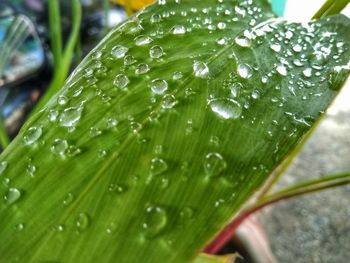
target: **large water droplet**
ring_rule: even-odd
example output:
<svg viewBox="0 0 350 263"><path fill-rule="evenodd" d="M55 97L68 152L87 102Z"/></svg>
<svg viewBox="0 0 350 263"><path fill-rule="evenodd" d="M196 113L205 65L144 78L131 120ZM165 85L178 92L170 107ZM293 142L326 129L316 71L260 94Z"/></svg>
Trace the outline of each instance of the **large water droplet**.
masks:
<svg viewBox="0 0 350 263"><path fill-rule="evenodd" d="M166 161L160 158L156 157L151 160L151 174L155 175L159 175L163 173L168 169L168 165L167 165Z"/></svg>
<svg viewBox="0 0 350 263"><path fill-rule="evenodd" d="M149 54L150 52L150 57L154 59L157 59L163 56L164 52L163 53L163 48L161 46L157 45L155 46L154 46L151 48Z"/></svg>
<svg viewBox="0 0 350 263"><path fill-rule="evenodd" d="M130 82L129 78L126 75L122 74L118 74L115 78L113 83L117 88L122 89L126 88L127 86Z"/></svg>
<svg viewBox="0 0 350 263"><path fill-rule="evenodd" d="M142 46L150 44L152 41L153 43L153 39L149 37L144 35L141 35L135 38L135 44L138 46Z"/></svg>
<svg viewBox="0 0 350 263"><path fill-rule="evenodd" d="M135 74L139 75L144 74L148 72L149 72L150 68L148 64L144 63L142 63L138 65L135 70Z"/></svg>
<svg viewBox="0 0 350 263"><path fill-rule="evenodd" d="M174 26L171 30L171 33L175 35L182 35L186 33L186 28L184 26L180 25L178 25Z"/></svg>
<svg viewBox="0 0 350 263"><path fill-rule="evenodd" d="M270 45L270 47L273 51L278 52L282 51L281 50L281 45L277 43L274 43Z"/></svg>
<svg viewBox="0 0 350 263"><path fill-rule="evenodd" d="M305 68L307 69L303 70L303 75L308 78L312 77L312 68Z"/></svg>
<svg viewBox="0 0 350 263"><path fill-rule="evenodd" d="M80 213L77 218L76 221L76 225L79 232L81 232L85 230L86 230L90 223L90 219L88 215L85 213Z"/></svg>
<svg viewBox="0 0 350 263"><path fill-rule="evenodd" d="M168 84L167 81L160 79L156 79L151 82L151 89L153 92L154 93L158 95L162 95L168 88Z"/></svg>
<svg viewBox="0 0 350 263"><path fill-rule="evenodd" d="M81 106L75 107L71 107L64 110L61 114L59 120L59 122L62 126L67 127L72 127L76 125L79 120L80 120L83 109L82 104Z"/></svg>
<svg viewBox="0 0 350 263"><path fill-rule="evenodd" d="M42 128L40 127L31 127L24 133L23 137L23 141L26 145L30 145L34 143L41 137L42 133Z"/></svg>
<svg viewBox="0 0 350 263"><path fill-rule="evenodd" d="M235 38L235 43L240 46L243 47L250 47L251 43L250 44L250 40L245 37L239 37L239 36Z"/></svg>
<svg viewBox="0 0 350 263"><path fill-rule="evenodd" d="M226 119L236 119L240 117L242 113L242 108L240 104L234 100L230 99L215 99L211 101L210 101L209 105L214 113L221 118Z"/></svg>
<svg viewBox="0 0 350 263"><path fill-rule="evenodd" d="M119 45L118 45L114 47L113 47L111 51L112 58L113 57L117 59L122 58L126 55L127 51L128 53L129 48Z"/></svg>
<svg viewBox="0 0 350 263"><path fill-rule="evenodd" d="M287 76L287 67L286 69L285 65L281 64L279 64L276 66L276 70L280 75L285 76Z"/></svg>
<svg viewBox="0 0 350 263"><path fill-rule="evenodd" d="M142 226L144 233L144 235L148 238L152 238L160 234L162 230L166 227L167 221L167 212L162 208L158 206L149 206L146 210L146 214L143 221Z"/></svg>
<svg viewBox="0 0 350 263"><path fill-rule="evenodd" d="M252 75L252 70L250 66L246 64L239 64L237 67L237 72L240 77L246 79L250 78Z"/></svg>
<svg viewBox="0 0 350 263"><path fill-rule="evenodd" d="M193 64L193 68L195 76L204 79L208 77L209 73L209 69L206 63L199 61L195 61Z"/></svg>
<svg viewBox="0 0 350 263"><path fill-rule="evenodd" d="M213 177L220 175L226 168L227 167L227 163L226 162L220 153L210 153L206 155L204 159L204 168L207 175Z"/></svg>
<svg viewBox="0 0 350 263"><path fill-rule="evenodd" d="M16 202L21 196L21 191L16 188L10 188L7 192L5 196L4 197L5 203L8 205L10 205Z"/></svg>
<svg viewBox="0 0 350 263"><path fill-rule="evenodd" d="M170 109L174 107L175 107L175 106L177 102L177 101L174 95L168 94L166 94L163 98L163 100L161 106L164 109Z"/></svg>
<svg viewBox="0 0 350 263"><path fill-rule="evenodd" d="M56 155L63 156L65 153L68 147L68 144L66 140L58 139L56 139L53 143L51 147L51 152Z"/></svg>

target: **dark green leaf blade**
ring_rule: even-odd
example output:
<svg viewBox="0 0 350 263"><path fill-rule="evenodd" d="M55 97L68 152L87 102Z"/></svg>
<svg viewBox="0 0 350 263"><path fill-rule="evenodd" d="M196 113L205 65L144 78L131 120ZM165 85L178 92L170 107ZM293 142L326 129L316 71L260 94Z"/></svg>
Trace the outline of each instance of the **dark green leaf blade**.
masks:
<svg viewBox="0 0 350 263"><path fill-rule="evenodd" d="M7 179L0 189L5 201L0 204L0 254L3 261L115 262L187 262L192 260L209 239L225 224L291 150L333 99L349 72L349 20L341 16L302 25L288 23L273 19L269 7L262 1L227 1L182 1L162 1L146 9L111 33L82 63L72 75L61 92L52 99L41 112L35 115L0 158L7 166L0 176Z"/></svg>

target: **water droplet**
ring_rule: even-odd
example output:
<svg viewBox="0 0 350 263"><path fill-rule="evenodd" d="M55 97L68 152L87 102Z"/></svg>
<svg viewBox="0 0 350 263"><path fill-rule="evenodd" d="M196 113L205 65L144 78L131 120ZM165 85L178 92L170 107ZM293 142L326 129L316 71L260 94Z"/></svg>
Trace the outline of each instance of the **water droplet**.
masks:
<svg viewBox="0 0 350 263"><path fill-rule="evenodd" d="M218 29L222 30L226 28L226 23L223 22L219 22L218 25Z"/></svg>
<svg viewBox="0 0 350 263"><path fill-rule="evenodd" d="M176 25L171 29L171 33L175 35L182 35L186 33L186 28L184 26L180 25Z"/></svg>
<svg viewBox="0 0 350 263"><path fill-rule="evenodd" d="M131 122L130 123L130 129L132 132L136 134L137 133L142 129L142 124L138 122L133 121Z"/></svg>
<svg viewBox="0 0 350 263"><path fill-rule="evenodd" d="M189 220L189 219L193 218L194 213L193 209L190 208L190 207L186 207L180 211L180 216L181 220Z"/></svg>
<svg viewBox="0 0 350 263"><path fill-rule="evenodd" d="M10 188L4 197L5 203L8 205L10 205L16 202L21 196L21 191L16 188Z"/></svg>
<svg viewBox="0 0 350 263"><path fill-rule="evenodd" d="M234 100L230 99L215 99L211 101L210 101L209 105L214 113L221 118L226 119L236 119L240 117L242 113L242 108L240 104Z"/></svg>
<svg viewBox="0 0 350 263"><path fill-rule="evenodd" d="M57 121L56 120L57 118L59 114L60 113L56 110L52 109L49 111L48 118L51 122Z"/></svg>
<svg viewBox="0 0 350 263"><path fill-rule="evenodd" d="M280 52L281 50L281 45L277 43L273 43L275 44L271 44L270 47L270 48L276 52Z"/></svg>
<svg viewBox="0 0 350 263"><path fill-rule="evenodd" d="M303 75L308 78L312 77L312 68L305 68L307 69L303 70Z"/></svg>
<svg viewBox="0 0 350 263"><path fill-rule="evenodd" d="M135 63L136 62L135 58L131 55L128 55L124 57L124 65L131 65Z"/></svg>
<svg viewBox="0 0 350 263"><path fill-rule="evenodd" d="M86 230L90 223L90 219L88 215L85 213L80 213L77 218L76 221L76 225L79 232L81 232L85 230Z"/></svg>
<svg viewBox="0 0 350 263"><path fill-rule="evenodd" d="M117 229L117 224L113 222L112 222L108 224L106 228L106 232L109 234L113 234Z"/></svg>
<svg viewBox="0 0 350 263"><path fill-rule="evenodd" d="M231 95L235 98L238 97L242 88L242 84L238 83L233 83L230 88Z"/></svg>
<svg viewBox="0 0 350 263"><path fill-rule="evenodd" d="M151 58L156 59L157 59L163 56L164 52L163 53L163 48L161 46L157 45L155 46L154 46L151 48L149 53Z"/></svg>
<svg viewBox="0 0 350 263"><path fill-rule="evenodd" d="M250 66L246 64L239 64L237 67L237 72L240 77L246 79L250 78L252 75L252 70Z"/></svg>
<svg viewBox="0 0 350 263"><path fill-rule="evenodd" d="M80 119L81 118L81 114L83 110L83 107L81 106L77 106L79 107L71 107L64 110L61 114L59 120L59 122L62 126L67 127L71 127L75 126Z"/></svg>
<svg viewBox="0 0 350 263"><path fill-rule="evenodd" d="M245 37L241 37L239 36L235 38L235 43L240 46L243 47L250 47L251 43L250 44L250 40Z"/></svg>
<svg viewBox="0 0 350 263"><path fill-rule="evenodd" d="M177 101L174 95L168 94L166 94L163 98L163 100L161 106L164 109L170 109L174 107L175 107L175 106L177 102Z"/></svg>
<svg viewBox="0 0 350 263"><path fill-rule="evenodd" d="M227 167L227 163L226 162L220 153L210 153L206 155L204 159L204 168L207 175L213 177L220 175L226 168Z"/></svg>
<svg viewBox="0 0 350 263"><path fill-rule="evenodd" d="M151 174L155 175L159 175L163 173L168 169L168 165L167 165L166 161L160 158L156 157L151 160Z"/></svg>
<svg viewBox="0 0 350 263"><path fill-rule="evenodd" d="M16 224L15 227L15 231L19 232L23 230L24 230L25 225L22 223L18 223L20 224Z"/></svg>
<svg viewBox="0 0 350 263"><path fill-rule="evenodd" d="M26 171L29 176L34 177L35 173L37 169L35 165L31 163L30 162L27 166Z"/></svg>
<svg viewBox="0 0 350 263"><path fill-rule="evenodd" d="M162 18L161 15L157 14L153 14L150 19L151 23L157 23L161 22Z"/></svg>
<svg viewBox="0 0 350 263"><path fill-rule="evenodd" d="M138 46L142 46L150 44L152 41L153 43L153 39L149 37L144 35L141 35L135 38L135 44Z"/></svg>
<svg viewBox="0 0 350 263"><path fill-rule="evenodd" d="M66 96L60 95L57 100L57 103L60 105L64 105L68 103L68 98Z"/></svg>
<svg viewBox="0 0 350 263"><path fill-rule="evenodd" d="M222 45L226 45L227 43L227 39L225 37L221 37L217 39L216 42L217 44Z"/></svg>
<svg viewBox="0 0 350 263"><path fill-rule="evenodd" d="M118 45L114 47L113 47L111 51L112 58L113 57L117 59L122 58L126 55L127 51L128 53L129 48L119 45Z"/></svg>
<svg viewBox="0 0 350 263"><path fill-rule="evenodd" d="M175 81L180 79L183 78L183 73L178 71L176 72L174 72L173 75L173 80L175 80Z"/></svg>
<svg viewBox="0 0 350 263"><path fill-rule="evenodd" d="M0 175L2 175L5 171L7 169L8 163L5 161L1 161L0 164Z"/></svg>
<svg viewBox="0 0 350 263"><path fill-rule="evenodd" d="M126 75L122 74L118 74L115 78L113 83L117 88L122 89L126 88L127 86L130 82L129 78Z"/></svg>
<svg viewBox="0 0 350 263"><path fill-rule="evenodd" d="M25 145L30 145L34 143L41 137L42 133L42 128L40 127L31 127L24 133L23 137L23 141Z"/></svg>
<svg viewBox="0 0 350 263"><path fill-rule="evenodd" d="M150 68L148 64L144 63L142 63L138 65L135 70L135 74L139 75L144 74L148 72L149 72Z"/></svg>
<svg viewBox="0 0 350 263"><path fill-rule="evenodd" d="M102 131L99 129L95 127L91 127L89 131L90 138L91 137L96 137L102 134Z"/></svg>
<svg viewBox="0 0 350 263"><path fill-rule="evenodd" d="M285 76L287 76L287 67L286 69L285 65L281 64L279 64L276 66L276 70L280 75Z"/></svg>
<svg viewBox="0 0 350 263"><path fill-rule="evenodd" d="M108 188L108 190L109 192L122 193L126 191L126 187L118 184L110 184Z"/></svg>
<svg viewBox="0 0 350 263"><path fill-rule="evenodd" d="M208 77L209 73L209 69L206 63L199 61L195 61L193 64L193 68L195 76L204 79Z"/></svg>
<svg viewBox="0 0 350 263"><path fill-rule="evenodd" d="M297 52L301 52L302 50L302 46L298 44L297 43L294 47L293 45L293 51Z"/></svg>
<svg viewBox="0 0 350 263"><path fill-rule="evenodd" d="M149 206L146 210L146 214L143 221L142 226L144 233L147 238L152 238L160 234L162 230L166 227L167 221L167 212L162 208L158 206Z"/></svg>
<svg viewBox="0 0 350 263"><path fill-rule="evenodd" d="M51 147L51 152L56 155L63 156L65 153L68 147L68 144L66 140L59 139L55 139Z"/></svg>
<svg viewBox="0 0 350 263"><path fill-rule="evenodd" d="M151 89L153 92L154 93L158 95L162 95L168 88L168 84L167 81L160 79L156 79L151 82Z"/></svg>
<svg viewBox="0 0 350 263"><path fill-rule="evenodd" d="M68 193L65 197L63 201L64 206L65 205L68 205L72 203L73 202L75 198L73 194L72 193Z"/></svg>
<svg viewBox="0 0 350 263"><path fill-rule="evenodd" d="M254 90L252 93L252 95L251 95L253 99L258 99L260 96L260 94L258 90Z"/></svg>
<svg viewBox="0 0 350 263"><path fill-rule="evenodd" d="M107 118L106 122L107 128L113 128L117 126L119 122L118 121L117 119L113 118Z"/></svg>

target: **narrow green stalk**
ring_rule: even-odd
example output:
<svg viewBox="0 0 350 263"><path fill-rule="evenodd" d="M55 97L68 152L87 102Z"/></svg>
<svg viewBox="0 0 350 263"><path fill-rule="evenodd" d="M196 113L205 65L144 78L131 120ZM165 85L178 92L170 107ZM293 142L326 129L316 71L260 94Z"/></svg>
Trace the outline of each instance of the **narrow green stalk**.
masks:
<svg viewBox="0 0 350 263"><path fill-rule="evenodd" d="M54 66L55 74L58 70L59 71L62 60L62 36L61 25L60 10L60 6L59 1L55 0L49 0L48 3L49 19L50 39L54 62Z"/></svg>
<svg viewBox="0 0 350 263"><path fill-rule="evenodd" d="M0 116L0 145L3 149L7 147L9 145L10 141L9 137L8 136L7 132L4 125L3 119Z"/></svg>
<svg viewBox="0 0 350 263"><path fill-rule="evenodd" d="M82 14L81 6L79 0L72 0L72 23L73 27L63 54L61 64L55 75L53 80L50 86L47 91L43 97L39 102L33 112L33 114L37 112L42 109L42 108L57 91L62 87L65 80L69 72L71 63L73 56L75 47L79 37L80 29Z"/></svg>
<svg viewBox="0 0 350 263"><path fill-rule="evenodd" d="M324 4L312 18L313 19L317 19L328 16L336 14L338 14L348 5L350 1L348 0L327 0Z"/></svg>
<svg viewBox="0 0 350 263"><path fill-rule="evenodd" d="M108 0L103 0L103 4L104 16L104 30L106 34L108 31L108 21L109 15L110 5L110 1Z"/></svg>

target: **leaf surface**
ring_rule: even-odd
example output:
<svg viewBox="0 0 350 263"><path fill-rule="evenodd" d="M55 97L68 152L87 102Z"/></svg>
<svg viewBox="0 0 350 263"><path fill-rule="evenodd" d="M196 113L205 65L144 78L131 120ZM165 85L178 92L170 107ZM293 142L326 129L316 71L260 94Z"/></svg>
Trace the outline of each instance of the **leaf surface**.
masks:
<svg viewBox="0 0 350 263"><path fill-rule="evenodd" d="M228 222L241 206L258 188L278 164L283 160L326 109L349 74L349 20L341 15L306 24L293 24L274 18L269 6L265 1L182 1L161 1L147 8L111 32L87 57L73 73L61 91L50 100L43 110L30 119L15 140L0 157L2 183L0 193L5 199L0 205L0 255L3 262L136 262L191 262L207 242Z"/></svg>

